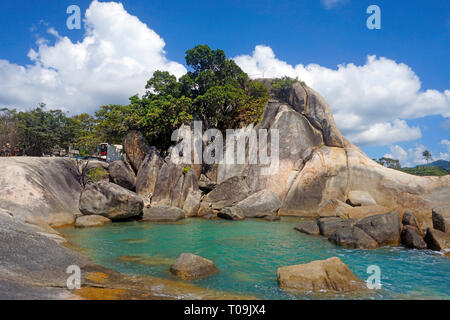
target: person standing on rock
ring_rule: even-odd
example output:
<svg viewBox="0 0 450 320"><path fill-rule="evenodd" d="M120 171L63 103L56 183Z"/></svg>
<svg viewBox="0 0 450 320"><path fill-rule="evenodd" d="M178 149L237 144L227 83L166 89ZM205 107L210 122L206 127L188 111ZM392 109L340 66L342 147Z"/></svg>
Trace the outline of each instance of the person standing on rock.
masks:
<svg viewBox="0 0 450 320"><path fill-rule="evenodd" d="M9 143L7 143L5 149L5 157L9 157L10 155L10 153L11 147Z"/></svg>

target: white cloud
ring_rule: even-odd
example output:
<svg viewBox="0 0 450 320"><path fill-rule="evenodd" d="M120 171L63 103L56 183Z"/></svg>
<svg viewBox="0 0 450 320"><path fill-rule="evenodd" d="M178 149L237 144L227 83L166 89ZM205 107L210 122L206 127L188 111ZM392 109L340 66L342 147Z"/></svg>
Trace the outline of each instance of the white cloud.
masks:
<svg viewBox="0 0 450 320"><path fill-rule="evenodd" d="M414 148L409 148L406 152L401 146L397 145L390 145L390 153L383 155L386 157L395 159L399 160L403 167L410 167L427 163L426 159L423 156L423 152L430 149L421 144L415 144ZM450 141L444 139L440 143L447 147L448 152L440 152L437 157L436 154L432 152L432 160L450 160Z"/></svg>
<svg viewBox="0 0 450 320"><path fill-rule="evenodd" d="M129 96L143 92L146 82L155 70L166 70L179 77L186 72L185 67L178 63L168 60L164 50L165 42L160 36L143 23L138 18L127 13L121 3L93 1L87 10L84 21L86 30L85 36L81 42L74 43L67 37L61 37L55 28L49 28L47 32L55 38L55 45L40 38L37 42L38 49L29 51L28 56L33 63L26 66L15 65L5 60L0 60L0 106L31 108L40 102L44 102L53 108L62 108L74 114L93 110L102 104L127 103Z"/></svg>
<svg viewBox="0 0 450 320"><path fill-rule="evenodd" d="M386 145L401 141L415 140L421 137L420 127L410 127L405 120L436 114L440 114L445 117L450 117L450 89L443 92L435 90L421 90L421 84L419 78L408 65L386 58L373 56L368 56L365 65L359 66L352 63L339 65L335 70L315 64L304 65L300 64L294 66L276 58L272 49L268 46L258 45L252 55L242 55L235 58L236 63L246 72L254 78L263 77L280 77L285 76L298 77L320 93L330 105L337 123L342 132L353 142L361 146L372 145Z"/></svg>

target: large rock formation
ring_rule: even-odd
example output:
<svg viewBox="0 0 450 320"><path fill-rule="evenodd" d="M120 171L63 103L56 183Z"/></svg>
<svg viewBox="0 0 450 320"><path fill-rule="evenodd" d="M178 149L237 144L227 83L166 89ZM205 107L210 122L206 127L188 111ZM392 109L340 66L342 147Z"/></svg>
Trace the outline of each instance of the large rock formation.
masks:
<svg viewBox="0 0 450 320"><path fill-rule="evenodd" d="M142 198L129 190L112 183L102 181L97 183L89 184L83 191L80 198L79 208L81 212L86 215L100 215L108 218L112 220L120 220L134 218L141 216L144 204Z"/></svg>
<svg viewBox="0 0 450 320"><path fill-rule="evenodd" d="M146 156L151 150L150 146L145 138L141 132L137 131L131 131L126 136L123 141L123 148L128 160L136 172L138 171L143 161Z"/></svg>
<svg viewBox="0 0 450 320"><path fill-rule="evenodd" d="M136 176L132 169L127 164L127 163L122 160L119 160L114 162L109 165L109 175L112 182L125 188L129 190L135 190L136 186Z"/></svg>

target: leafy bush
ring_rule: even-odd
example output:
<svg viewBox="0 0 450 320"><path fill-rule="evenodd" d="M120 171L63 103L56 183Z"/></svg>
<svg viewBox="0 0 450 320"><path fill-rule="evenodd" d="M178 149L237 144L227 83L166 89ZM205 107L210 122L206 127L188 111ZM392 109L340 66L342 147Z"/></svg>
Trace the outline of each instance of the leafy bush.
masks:
<svg viewBox="0 0 450 320"><path fill-rule="evenodd" d="M87 179L87 182L96 182L109 179L109 174L102 166L99 166L89 169L86 175Z"/></svg>

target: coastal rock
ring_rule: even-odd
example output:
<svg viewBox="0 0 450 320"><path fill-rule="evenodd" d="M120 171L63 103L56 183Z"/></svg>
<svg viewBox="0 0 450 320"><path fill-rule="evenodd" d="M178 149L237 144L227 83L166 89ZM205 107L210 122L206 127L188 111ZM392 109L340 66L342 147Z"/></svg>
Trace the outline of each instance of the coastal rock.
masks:
<svg viewBox="0 0 450 320"><path fill-rule="evenodd" d="M81 195L79 207L81 212L85 215L100 215L108 218L112 220L120 220L138 217L142 214L143 204L142 198L136 194L118 185L111 183L102 181L88 185L82 193Z"/></svg>
<svg viewBox="0 0 450 320"><path fill-rule="evenodd" d="M205 202L211 203L213 209L217 209L219 210L225 207L229 207L234 205L245 199L249 196L250 190L244 178L243 177L235 176L217 185L214 190L209 193L204 199Z"/></svg>
<svg viewBox="0 0 450 320"><path fill-rule="evenodd" d="M150 208L145 208L143 216L142 221L153 222L173 222L181 220L185 218L185 212L179 208L175 207L152 207Z"/></svg>
<svg viewBox="0 0 450 320"><path fill-rule="evenodd" d="M170 268L170 272L179 278L188 280L201 278L209 276L215 274L218 270L215 265L213 261L204 258L190 253L183 253Z"/></svg>
<svg viewBox="0 0 450 320"><path fill-rule="evenodd" d="M183 206L183 211L185 211L186 215L186 217L194 217L198 215L198 211L199 211L202 194L201 191L197 190L198 191L193 191L189 192L188 196L187 196Z"/></svg>
<svg viewBox="0 0 450 320"><path fill-rule="evenodd" d="M348 201L350 205L354 206L375 205L376 203L375 201L370 194L366 191L354 190L355 191L350 191L348 195Z"/></svg>
<svg viewBox="0 0 450 320"><path fill-rule="evenodd" d="M266 221L273 222L278 221L282 220L280 219L282 218L276 215L268 215L270 216L265 216L264 219Z"/></svg>
<svg viewBox="0 0 450 320"><path fill-rule="evenodd" d="M103 226L108 223L109 223L113 222L111 220L103 216L95 215L91 215L87 216L82 216L77 218L76 220L75 227L78 228L99 227Z"/></svg>
<svg viewBox="0 0 450 320"><path fill-rule="evenodd" d="M202 217L206 215L210 215L215 213L215 210L213 210L211 204L207 202L202 201L199 206L198 215L200 217Z"/></svg>
<svg viewBox="0 0 450 320"><path fill-rule="evenodd" d="M279 198L274 192L267 190L263 190L256 193L241 201L236 205L242 212L245 217L250 218L262 218L268 216L274 216L277 212L281 205L281 202Z"/></svg>
<svg viewBox="0 0 450 320"><path fill-rule="evenodd" d="M330 292L349 292L363 289L363 282L357 278L349 268L337 257L333 257L325 260L319 260L304 264L282 267L277 270L277 275L280 288L295 293L317 293L325 291Z"/></svg>
<svg viewBox="0 0 450 320"><path fill-rule="evenodd" d="M380 246L387 245L398 245L400 242L400 234L401 228L399 215L395 212L377 215L365 218L356 223L355 226L363 230L376 241Z"/></svg>
<svg viewBox="0 0 450 320"><path fill-rule="evenodd" d="M294 229L302 233L304 233L310 235L316 235L316 236L320 235L320 230L318 225L316 221L306 221L308 222L303 222L296 226Z"/></svg>
<svg viewBox="0 0 450 320"><path fill-rule="evenodd" d="M374 249L378 247L378 243L366 233L358 227L353 226L353 227L348 226L346 227L339 228L334 231L328 239L331 242L344 247L349 248Z"/></svg>
<svg viewBox="0 0 450 320"><path fill-rule="evenodd" d="M388 213L392 211L392 210L386 207L378 205L363 205L365 206L361 206L346 208L344 211L347 218L359 220L365 218L376 215Z"/></svg>
<svg viewBox="0 0 450 320"><path fill-rule="evenodd" d="M333 233L338 229L344 227L350 227L354 225L356 221L352 219L330 218L322 218L318 220L318 225L320 230L320 234L324 236L329 236Z"/></svg>
<svg viewBox="0 0 450 320"><path fill-rule="evenodd" d="M418 228L411 225L407 225L403 227L401 235L401 242L405 247L409 248L422 249L426 249L427 245L423 238L421 234L421 232Z"/></svg>
<svg viewBox="0 0 450 320"><path fill-rule="evenodd" d="M228 220L244 220L245 218L245 216L241 209L238 207L229 207L221 209L217 215L220 218Z"/></svg>
<svg viewBox="0 0 450 320"><path fill-rule="evenodd" d="M450 234L450 206L448 206L444 207L434 208L432 211L432 216L433 228L440 231L445 232Z"/></svg>
<svg viewBox="0 0 450 320"><path fill-rule="evenodd" d="M159 171L164 163L163 160L153 147L148 155L147 154L138 171L136 178L136 193L144 197L151 197L154 193Z"/></svg>
<svg viewBox="0 0 450 320"><path fill-rule="evenodd" d="M131 131L126 136L123 141L123 147L126 154L127 158L135 171L136 172L138 171L145 157L151 150L151 148L147 141L141 132L137 131Z"/></svg>
<svg viewBox="0 0 450 320"><path fill-rule="evenodd" d="M425 239L424 239L427 244L427 247L432 250L437 251L445 251L447 254L450 250L450 235L447 233L437 230L429 228L428 228L425 235Z"/></svg>
<svg viewBox="0 0 450 320"><path fill-rule="evenodd" d="M344 202L337 199L329 199L319 206L318 213L319 211L319 216L322 218L331 217L348 218L348 213L347 213L352 207Z"/></svg>
<svg viewBox="0 0 450 320"><path fill-rule="evenodd" d="M412 212L408 211L405 211L402 218L402 224L405 226L411 226L417 228L419 228L419 225L415 216Z"/></svg>
<svg viewBox="0 0 450 320"><path fill-rule="evenodd" d="M70 226L74 224L76 216L72 214L63 212L61 213L54 214L49 217L47 221L50 227L54 228L58 228L66 226Z"/></svg>
<svg viewBox="0 0 450 320"><path fill-rule="evenodd" d="M136 187L136 176L132 169L133 168L128 167L126 163L122 159L114 162L109 165L109 174L112 182L129 190L133 191Z"/></svg>

